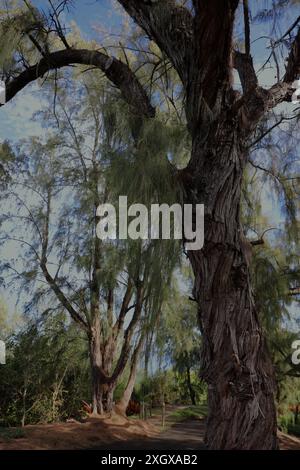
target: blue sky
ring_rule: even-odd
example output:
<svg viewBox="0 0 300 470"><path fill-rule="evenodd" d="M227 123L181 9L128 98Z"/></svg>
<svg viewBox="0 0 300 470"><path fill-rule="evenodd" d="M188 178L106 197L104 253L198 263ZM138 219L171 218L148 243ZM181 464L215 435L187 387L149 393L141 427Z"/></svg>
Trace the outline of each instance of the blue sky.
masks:
<svg viewBox="0 0 300 470"><path fill-rule="evenodd" d="M37 111L43 108L46 104L43 100L42 89L36 84L31 84L26 89L21 91L14 99L5 106L0 108L0 141L7 139L12 141L16 141L29 135L39 135L46 132L38 124L31 121L32 115ZM73 0L73 7L71 7L69 13L64 16L64 21L67 27L73 20L79 26L83 36L87 39L96 38L99 33L95 31L94 27L101 24L107 30L112 32L120 29L121 20L116 10L116 1L112 0ZM47 0L35 0L31 3L47 12L49 5Z"/></svg>
<svg viewBox="0 0 300 470"><path fill-rule="evenodd" d="M69 12L64 15L63 21L68 27L73 20L77 23L85 39L99 39L101 44L100 32L96 30L97 25L109 32L113 34L120 32L122 20L120 13L121 10L117 0L73 0L73 6L71 6ZM17 97L10 103L0 109L0 141L7 138L14 141L32 134L39 134L43 132L37 123L30 122L31 114L40 109L44 106L42 92L36 84L34 84L21 91ZM269 49L266 48L268 41L265 36L269 36L270 26L266 23L256 23L252 28L252 49L256 64L257 70L263 64L269 53ZM294 18L300 13L300 5L289 8L280 25L280 32L284 33L289 25L293 22ZM259 74L259 79L262 86L270 86L274 81L275 70L271 68L267 68ZM33 0L32 3L46 12L49 8L48 0ZM251 4L254 6L261 6L262 2L252 0ZM241 31L241 24L239 24L236 31ZM255 15L255 9L252 14Z"/></svg>
<svg viewBox="0 0 300 470"><path fill-rule="evenodd" d="M69 13L66 14L68 22L75 21L80 27L83 33L90 37L92 28L97 23L107 27L108 28L113 28L120 25L120 18L116 13L116 8L117 2L114 0L73 0L73 7L71 6ZM33 4L42 9L48 10L48 4L47 0L33 0Z"/></svg>

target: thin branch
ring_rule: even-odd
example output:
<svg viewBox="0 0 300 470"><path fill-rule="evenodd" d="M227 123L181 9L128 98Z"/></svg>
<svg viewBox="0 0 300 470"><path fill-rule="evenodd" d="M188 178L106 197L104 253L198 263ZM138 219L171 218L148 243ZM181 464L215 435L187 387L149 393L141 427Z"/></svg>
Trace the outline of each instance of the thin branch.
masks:
<svg viewBox="0 0 300 470"><path fill-rule="evenodd" d="M243 0L244 21L245 37L245 53L248 58L250 55L250 26L249 9L248 0Z"/></svg>
<svg viewBox="0 0 300 470"><path fill-rule="evenodd" d="M251 241L250 240L250 244L253 246L257 246L262 245L266 242L264 242L264 237L267 232L273 230L277 230L277 228L273 227L265 230L262 234L259 239Z"/></svg>
<svg viewBox="0 0 300 470"><path fill-rule="evenodd" d="M59 6L55 8L52 2L52 0L48 0L52 8L53 14L50 15L52 19L53 23L54 22L57 33L63 44L65 45L66 49L70 49L70 45L69 45L65 36L63 32L63 30L62 26L60 22L59 15L61 13L58 13ZM66 3L62 1L61 5Z"/></svg>
<svg viewBox="0 0 300 470"><path fill-rule="evenodd" d="M300 21L300 16L298 16L298 17L288 30L284 33L284 35L274 43L274 46L277 45L283 41L292 31L298 24Z"/></svg>
<svg viewBox="0 0 300 470"><path fill-rule="evenodd" d="M281 117L280 120L273 125L263 133L261 134L259 138L258 138L253 142L252 142L248 148L248 149L254 146L258 143L271 132L282 123L285 119L284 117Z"/></svg>

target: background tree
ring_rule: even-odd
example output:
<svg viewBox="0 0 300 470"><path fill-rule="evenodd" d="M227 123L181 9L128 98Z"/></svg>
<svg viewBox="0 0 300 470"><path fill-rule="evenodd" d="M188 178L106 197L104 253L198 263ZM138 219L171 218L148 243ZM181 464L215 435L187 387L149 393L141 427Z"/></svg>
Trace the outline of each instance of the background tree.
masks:
<svg viewBox="0 0 300 470"><path fill-rule="evenodd" d="M165 291L164 287L171 275L178 257L178 245L168 241L162 244L157 241L145 244L141 240L104 243L95 235L98 219L96 215L98 206L110 197L117 201L119 187L115 181L120 175L121 160L130 161L131 165L129 177L143 195L153 194L151 179L141 179L140 160L145 165L150 154L158 159L166 150L163 137L159 142L157 133L158 127L155 123L145 130L143 144L133 154L127 146L125 153L122 148L132 125L125 126L126 115L122 115L122 109L108 100L104 82L100 78L96 86L86 80L84 85L74 86L72 97L65 96L65 90L57 90L56 110L37 116L54 125L59 120L60 126L45 143L37 139L32 140L23 146L17 157L19 167L3 195L7 205L6 213L2 216L3 230L2 243L8 242L20 244L25 249L22 260L9 259L3 260L2 269L7 272L10 285L21 285L33 295L26 310L51 304L48 315L57 307L63 308L82 331L87 335L92 373L93 409L95 414L113 410L113 394L128 362L132 361L128 385L117 408L125 413L134 384L138 360L143 346L146 328L150 328L159 310ZM129 203L140 200L133 185L128 195ZM86 106L75 100L76 95L86 99ZM167 193L168 189L162 173L163 188ZM155 131L155 146L149 146L149 142L153 140ZM117 122L117 112L122 118ZM164 163L160 162L162 172Z"/></svg>
<svg viewBox="0 0 300 470"><path fill-rule="evenodd" d="M156 335L156 339L155 344L158 356L162 358L164 366L173 369L177 382L182 384L180 388L183 401L189 396L192 405L196 405L198 393L203 391L204 385L201 381L199 364L200 360L200 354L201 336L199 330L196 305L189 297L185 289L188 282L191 278L191 273L189 269L185 268L173 281L172 293L164 303L162 309L163 313L160 317Z"/></svg>

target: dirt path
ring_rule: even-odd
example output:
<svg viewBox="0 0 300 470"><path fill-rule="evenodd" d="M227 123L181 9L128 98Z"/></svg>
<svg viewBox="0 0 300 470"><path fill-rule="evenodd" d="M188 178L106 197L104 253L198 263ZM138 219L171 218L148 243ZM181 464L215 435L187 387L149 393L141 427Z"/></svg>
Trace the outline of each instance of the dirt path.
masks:
<svg viewBox="0 0 300 470"><path fill-rule="evenodd" d="M95 447L93 447L93 450L206 450L203 441L205 428L205 424L204 420L194 419L187 419L187 420L174 424L173 426L155 437L145 438L135 438L124 441L115 441L108 444ZM300 450L300 439L279 432L278 434L280 445L280 450Z"/></svg>
<svg viewBox="0 0 300 470"><path fill-rule="evenodd" d="M24 428L22 437L7 439L0 435L0 450L51 450L66 449L121 450L164 450L168 451L185 450L204 450L203 438L205 431L205 420L191 416L179 422L177 410L183 411L185 407L168 406L166 410L166 428L162 432L160 412L145 421L124 418L117 415L110 417L90 418L83 422L57 423L46 425L31 425ZM300 439L278 432L281 450L300 450Z"/></svg>
<svg viewBox="0 0 300 470"><path fill-rule="evenodd" d="M122 442L114 442L106 446L98 446L93 449L98 450L201 450L205 449L203 442L204 430L204 421L202 420L190 418L175 424L172 427L161 433L156 437L136 439L136 438Z"/></svg>

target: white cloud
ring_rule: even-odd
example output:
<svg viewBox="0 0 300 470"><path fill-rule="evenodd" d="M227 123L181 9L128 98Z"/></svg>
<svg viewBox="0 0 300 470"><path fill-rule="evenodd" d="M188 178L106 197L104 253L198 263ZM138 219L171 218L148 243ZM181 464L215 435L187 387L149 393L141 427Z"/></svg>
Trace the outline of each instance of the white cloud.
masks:
<svg viewBox="0 0 300 470"><path fill-rule="evenodd" d="M14 141L34 135L41 135L45 134L46 130L42 128L38 122L32 120L33 113L45 108L46 104L42 96L42 91L38 85L34 84L29 88L22 91L8 103L4 106L0 108L0 141L7 139Z"/></svg>

